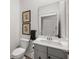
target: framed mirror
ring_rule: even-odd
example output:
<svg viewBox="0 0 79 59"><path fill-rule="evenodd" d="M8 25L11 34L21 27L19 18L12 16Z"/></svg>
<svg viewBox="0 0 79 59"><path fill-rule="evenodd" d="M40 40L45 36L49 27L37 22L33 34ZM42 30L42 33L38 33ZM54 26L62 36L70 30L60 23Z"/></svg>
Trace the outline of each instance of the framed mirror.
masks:
<svg viewBox="0 0 79 59"><path fill-rule="evenodd" d="M38 24L39 22L38 26L39 24L38 32L39 30L39 35L46 36L50 36L48 35L52 36L64 38L68 38L69 35L68 32L69 34L68 25L69 27L68 22L69 22L68 15L68 8L66 2L67 1L59 1L46 5L42 6L38 8L38 13L39 17L38 15L39 19Z"/></svg>
<svg viewBox="0 0 79 59"><path fill-rule="evenodd" d="M39 35L46 36L55 36L53 37L58 36L58 29L59 15L59 11L58 6L59 8L59 2L50 4L40 7L39 7L38 11L39 13ZM53 9L53 7L54 7L54 8Z"/></svg>
<svg viewBox="0 0 79 59"><path fill-rule="evenodd" d="M52 36L57 36L58 34L58 27L59 17L57 12L52 12L52 13L41 15L40 15L39 20L39 24L40 26L39 31L40 33L39 32L40 35L49 36L49 35Z"/></svg>

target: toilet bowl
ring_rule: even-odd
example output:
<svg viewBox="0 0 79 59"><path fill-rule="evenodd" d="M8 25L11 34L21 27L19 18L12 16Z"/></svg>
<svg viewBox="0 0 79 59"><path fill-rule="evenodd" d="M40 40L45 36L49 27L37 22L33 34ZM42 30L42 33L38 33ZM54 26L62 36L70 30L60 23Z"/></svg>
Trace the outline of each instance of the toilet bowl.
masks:
<svg viewBox="0 0 79 59"><path fill-rule="evenodd" d="M24 55L25 49L21 48L18 48L14 50L12 54L13 58L16 59L22 59L23 55Z"/></svg>
<svg viewBox="0 0 79 59"><path fill-rule="evenodd" d="M25 53L25 52L27 49L29 43L29 39L27 39L21 38L20 41L20 47L15 49L12 53L12 58L15 59L22 59Z"/></svg>

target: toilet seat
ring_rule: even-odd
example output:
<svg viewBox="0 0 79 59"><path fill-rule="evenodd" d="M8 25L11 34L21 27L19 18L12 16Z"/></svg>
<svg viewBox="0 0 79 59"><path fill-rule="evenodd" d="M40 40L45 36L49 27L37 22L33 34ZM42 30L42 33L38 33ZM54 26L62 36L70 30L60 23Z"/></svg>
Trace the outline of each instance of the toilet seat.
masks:
<svg viewBox="0 0 79 59"><path fill-rule="evenodd" d="M14 50L12 54L14 56L22 55L25 51L26 50L22 48L18 48Z"/></svg>

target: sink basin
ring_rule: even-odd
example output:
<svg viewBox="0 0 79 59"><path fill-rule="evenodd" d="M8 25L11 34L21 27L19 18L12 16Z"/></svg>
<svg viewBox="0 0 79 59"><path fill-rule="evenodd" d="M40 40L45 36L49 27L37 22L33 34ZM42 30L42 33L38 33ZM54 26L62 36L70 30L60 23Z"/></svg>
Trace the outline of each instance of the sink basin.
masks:
<svg viewBox="0 0 79 59"><path fill-rule="evenodd" d="M37 44L49 47L53 47L59 49L65 50L68 51L69 49L68 44L68 40L60 39L54 39L50 40L39 38L32 43Z"/></svg>
<svg viewBox="0 0 79 59"><path fill-rule="evenodd" d="M63 45L57 41L49 40L40 40L40 42L53 45Z"/></svg>
<svg viewBox="0 0 79 59"><path fill-rule="evenodd" d="M65 50L68 51L69 49L68 44L68 40L61 39L57 39L53 38L52 40L42 39L44 38L39 38L32 43L41 45L45 46L52 47L59 49Z"/></svg>
<svg viewBox="0 0 79 59"><path fill-rule="evenodd" d="M61 46L68 47L68 41L64 41L56 40L40 40L40 42L48 44L57 46Z"/></svg>

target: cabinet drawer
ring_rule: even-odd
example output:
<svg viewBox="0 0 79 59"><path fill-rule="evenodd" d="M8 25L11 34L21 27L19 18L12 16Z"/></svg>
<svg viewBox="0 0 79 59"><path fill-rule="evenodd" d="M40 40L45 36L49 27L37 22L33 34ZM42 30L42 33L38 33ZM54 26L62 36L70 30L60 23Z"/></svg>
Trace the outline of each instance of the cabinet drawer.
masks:
<svg viewBox="0 0 79 59"><path fill-rule="evenodd" d="M39 51L41 52L45 52L46 53L47 52L47 48L44 46L35 44L35 47L34 48Z"/></svg>
<svg viewBox="0 0 79 59"><path fill-rule="evenodd" d="M53 48L48 48L48 54L52 55L53 57L53 55L58 57L61 58L67 59L67 53L65 51Z"/></svg>

